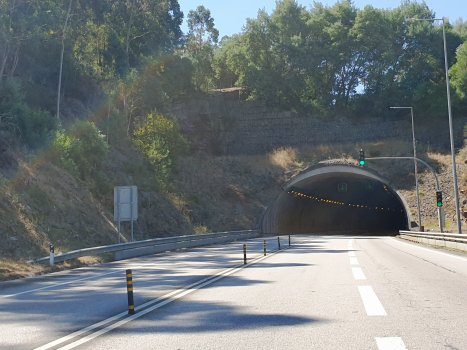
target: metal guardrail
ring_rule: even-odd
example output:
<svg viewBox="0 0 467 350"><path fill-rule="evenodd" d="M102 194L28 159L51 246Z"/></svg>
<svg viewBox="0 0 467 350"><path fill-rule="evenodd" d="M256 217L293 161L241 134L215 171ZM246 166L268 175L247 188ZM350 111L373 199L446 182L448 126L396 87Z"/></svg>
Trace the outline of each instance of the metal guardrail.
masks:
<svg viewBox="0 0 467 350"><path fill-rule="evenodd" d="M259 230L246 230L244 231L234 231L214 233L180 236L163 238L157 238L148 240L132 242L103 246L82 249L55 255L54 258L55 263L87 256L92 256L112 252L119 252L144 248L150 248L143 250L148 254L179 249L232 241L239 239L245 239L259 236ZM31 260L27 263L49 263L51 257L45 257L38 259ZM153 251L150 247L154 248Z"/></svg>
<svg viewBox="0 0 467 350"><path fill-rule="evenodd" d="M426 232L406 231L398 231L401 238L416 242L456 249L467 251L467 235L462 234L446 233L430 233Z"/></svg>

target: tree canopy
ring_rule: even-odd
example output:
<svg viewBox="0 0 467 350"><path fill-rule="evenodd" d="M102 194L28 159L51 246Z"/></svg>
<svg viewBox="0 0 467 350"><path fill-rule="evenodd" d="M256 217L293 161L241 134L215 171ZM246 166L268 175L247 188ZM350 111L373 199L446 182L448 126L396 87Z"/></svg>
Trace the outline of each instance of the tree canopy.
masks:
<svg viewBox="0 0 467 350"><path fill-rule="evenodd" d="M359 10L351 0L340 0L330 7L317 2L308 8L293 0L276 0L276 8L270 13L260 9L256 18L247 19L241 33L221 39L211 12L203 5L189 11L187 17L188 33L182 33L181 26L184 15L177 0L2 0L0 4L0 130L16 137L30 148L38 147L54 136L54 131L71 121L61 119L90 117L106 135L107 142L123 138L134 139L134 133L147 121L148 115L162 115L170 120L170 104L184 96L217 88L242 87L250 99L261 99L274 108L296 111L305 115L325 117L335 115L340 117L383 116L389 113L389 105L411 105L421 114L433 118L446 113L446 97L442 26L440 21L407 23L406 18L435 18L432 10L423 2L405 0L395 9L379 9L369 6ZM445 25L454 110L465 115L467 107L467 22L459 21Z"/></svg>
<svg viewBox="0 0 467 350"><path fill-rule="evenodd" d="M349 116L376 115L387 114L391 105L401 104L415 106L419 112L436 116L446 110L444 66L442 23L432 22L406 23L405 18L434 18L434 14L425 3L407 0L393 10L376 9L370 5L358 10L351 0L338 1L332 7L316 3L308 10L294 0L277 1L275 10L270 14L260 10L256 19L248 19L242 33L229 38L224 38L216 56L217 80L247 87L251 98L265 99L272 107L291 109L307 114L325 114L331 112ZM466 24L460 21L453 26L446 24L449 66L453 65L462 55L462 49L457 49L466 39ZM450 72L461 97L464 90L461 62Z"/></svg>

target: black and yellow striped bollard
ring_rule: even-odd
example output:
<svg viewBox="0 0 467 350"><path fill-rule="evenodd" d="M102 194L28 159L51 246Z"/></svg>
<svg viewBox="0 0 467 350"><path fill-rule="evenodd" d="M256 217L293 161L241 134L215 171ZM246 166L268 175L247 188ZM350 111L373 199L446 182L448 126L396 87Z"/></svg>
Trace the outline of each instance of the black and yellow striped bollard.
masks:
<svg viewBox="0 0 467 350"><path fill-rule="evenodd" d="M126 271L127 288L128 302L128 314L135 314L134 302L133 291L132 272L132 271L133 270L129 269L127 270Z"/></svg>
<svg viewBox="0 0 467 350"><path fill-rule="evenodd" d="M266 240L264 240L264 256L266 256Z"/></svg>
<svg viewBox="0 0 467 350"><path fill-rule="evenodd" d="M247 264L246 249L246 244L243 245L244 259L244 264Z"/></svg>
<svg viewBox="0 0 467 350"><path fill-rule="evenodd" d="M276 238L278 239L278 250L281 250L280 241L280 237Z"/></svg>

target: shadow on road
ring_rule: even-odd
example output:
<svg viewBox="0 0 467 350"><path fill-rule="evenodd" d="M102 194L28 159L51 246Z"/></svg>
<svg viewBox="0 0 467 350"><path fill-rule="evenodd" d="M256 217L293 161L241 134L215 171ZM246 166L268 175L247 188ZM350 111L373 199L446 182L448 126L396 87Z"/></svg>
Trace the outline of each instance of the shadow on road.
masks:
<svg viewBox="0 0 467 350"><path fill-rule="evenodd" d="M251 308L243 307L235 307L224 303L179 300L168 309L163 308L149 314L140 321L138 327L131 327L131 330L127 329L122 329L118 331L121 333L194 333L221 332L235 330L273 327L296 326L304 324L329 322L329 320L294 315L274 314L257 314L252 312Z"/></svg>

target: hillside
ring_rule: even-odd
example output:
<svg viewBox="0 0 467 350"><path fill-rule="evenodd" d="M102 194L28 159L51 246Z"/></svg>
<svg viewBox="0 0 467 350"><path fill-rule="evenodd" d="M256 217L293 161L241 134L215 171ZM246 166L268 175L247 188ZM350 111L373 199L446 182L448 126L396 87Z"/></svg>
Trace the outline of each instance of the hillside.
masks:
<svg viewBox="0 0 467 350"><path fill-rule="evenodd" d="M48 255L49 244L54 244L56 253L94 246L117 243L117 229L113 220L113 185L137 185L139 189L139 218L135 226L135 236L137 240L176 235L246 229L254 229L264 209L280 192L282 187L289 179L317 162L332 159L336 162L356 163L359 148L365 149L368 156L410 155L412 144L398 140L367 144L342 144L311 147L279 149L265 155L249 156L214 156L203 153L198 153L183 157L170 187L162 192L151 183L151 174L143 164L141 154L130 149L112 149L103 171L107 180L104 185L77 179L62 169L50 163L36 159L28 162L19 158L16 170L3 171L0 183L0 255L0 279L6 279L43 273L52 270L47 267L25 264L27 260ZM416 198L414 189L413 162L403 160L369 164L398 187L412 209L412 215L416 216ZM426 160L437 170L444 193L448 230L456 229L451 226L455 215L452 195L452 177L449 154L419 150L420 157ZM422 208L422 220L426 229L437 229L437 218L434 203L434 180L431 173L421 168L419 177ZM467 199L465 195L467 172L466 158L467 148L463 148L458 155L459 186L462 191L461 200ZM85 258L53 268L59 269L95 263L111 257L105 256L94 258ZM128 241L130 232L128 225L122 225L123 241ZM106 186L104 191L95 186Z"/></svg>

